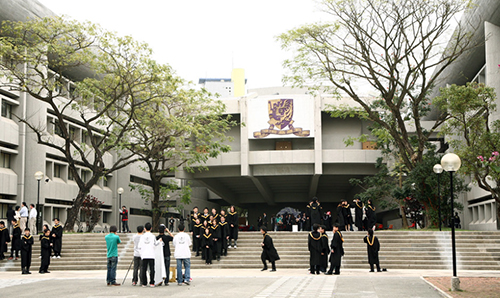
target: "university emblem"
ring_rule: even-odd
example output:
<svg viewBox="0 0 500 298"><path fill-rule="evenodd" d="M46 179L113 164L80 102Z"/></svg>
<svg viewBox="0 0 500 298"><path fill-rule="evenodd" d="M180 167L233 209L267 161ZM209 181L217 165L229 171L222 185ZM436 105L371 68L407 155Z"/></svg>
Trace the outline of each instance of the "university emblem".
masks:
<svg viewBox="0 0 500 298"><path fill-rule="evenodd" d="M302 130L302 128L295 128L293 125L293 99L277 99L273 100L268 100L268 107L269 119L268 123L270 124L269 129L263 129L257 132L254 132L253 134L255 138L263 138L268 136L272 134L282 135L293 134L300 137L306 137L310 135L310 130ZM284 128L288 127L288 129Z"/></svg>

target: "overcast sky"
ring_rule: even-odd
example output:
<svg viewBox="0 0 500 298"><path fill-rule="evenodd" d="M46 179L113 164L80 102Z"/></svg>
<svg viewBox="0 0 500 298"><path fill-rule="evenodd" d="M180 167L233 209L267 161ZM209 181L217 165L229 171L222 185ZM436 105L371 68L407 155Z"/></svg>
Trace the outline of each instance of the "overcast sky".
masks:
<svg viewBox="0 0 500 298"><path fill-rule="evenodd" d="M180 77L197 83L199 78L206 77L215 78L230 77L232 68L244 68L248 88L256 88L282 85L281 81L283 74L282 61L291 54L281 50L280 45L274 38L278 35L303 24L329 19L324 13L320 12L318 3L313 0L214 0L210 1L194 0L133 0L92 0L80 1L58 0L38 0L58 15L67 15L79 21L87 20L99 24L106 29L116 32L120 35L132 35L136 40L147 42L154 51L156 60L171 65Z"/></svg>

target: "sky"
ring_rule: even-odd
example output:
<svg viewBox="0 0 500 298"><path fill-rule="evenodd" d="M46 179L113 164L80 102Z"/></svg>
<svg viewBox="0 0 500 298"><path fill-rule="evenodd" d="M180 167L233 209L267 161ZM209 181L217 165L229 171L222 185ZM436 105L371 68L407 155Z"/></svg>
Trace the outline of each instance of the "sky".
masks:
<svg viewBox="0 0 500 298"><path fill-rule="evenodd" d="M254 0L250 1L236 0L141 0L91 0L81 1L59 0L38 0L56 14L68 16L79 21L90 21L100 25L107 30L116 32L120 35L130 35L136 40L148 43L154 51L154 57L158 62L169 64L181 78L198 83L198 78L230 78L232 68L244 68L248 89L283 85L281 81L285 72L281 63L287 58L291 57L292 53L282 50L276 36L304 24L328 20L329 16L320 11L320 6L315 0Z"/></svg>

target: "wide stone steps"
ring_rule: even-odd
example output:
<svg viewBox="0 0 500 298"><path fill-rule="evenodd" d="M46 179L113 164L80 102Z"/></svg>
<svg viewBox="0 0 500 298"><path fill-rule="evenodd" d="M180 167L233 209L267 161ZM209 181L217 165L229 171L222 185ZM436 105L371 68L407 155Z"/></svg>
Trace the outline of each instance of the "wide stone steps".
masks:
<svg viewBox="0 0 500 298"><path fill-rule="evenodd" d="M379 256L382 267L394 269L451 269L451 241L450 232L394 231L378 231L376 234L381 244L381 250ZM62 259L51 259L50 270L106 270L106 248L103 234L65 234L63 238ZM457 266L459 270L500 270L500 232L456 232ZM260 259L262 235L258 232L240 232L237 249L228 249L228 256L223 258L219 261L213 260L213 265L207 267L201 258L192 256L192 268L262 268ZM308 270L309 265L309 253L307 247L307 232L270 232L281 259L277 264L279 268L292 268ZM343 267L350 269L368 269L366 250L366 245L363 241L366 232L343 232L345 255L343 259ZM118 269L125 270L129 268L133 255L133 249L132 234L120 234L122 243L119 247L119 258ZM0 261L0 271L20 271L20 260L16 261ZM38 237L33 248L32 271L36 271L41 263L39 257L40 251ZM175 260L170 263L175 266Z"/></svg>

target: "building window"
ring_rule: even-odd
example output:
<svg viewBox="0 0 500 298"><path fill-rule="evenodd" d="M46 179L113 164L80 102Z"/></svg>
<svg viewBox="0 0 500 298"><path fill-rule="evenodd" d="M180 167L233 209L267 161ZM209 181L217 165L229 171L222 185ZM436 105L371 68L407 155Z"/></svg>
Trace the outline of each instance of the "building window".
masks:
<svg viewBox="0 0 500 298"><path fill-rule="evenodd" d="M59 122L57 119L54 123L54 133L59 136L62 137L63 135L62 136L62 131L60 127Z"/></svg>
<svg viewBox="0 0 500 298"><path fill-rule="evenodd" d="M0 167L3 168L11 168L11 154L3 152L1 152L0 155Z"/></svg>
<svg viewBox="0 0 500 298"><path fill-rule="evenodd" d="M78 134L79 132L75 127L71 126L70 125L69 130L70 139L77 142L79 141L79 136Z"/></svg>
<svg viewBox="0 0 500 298"><path fill-rule="evenodd" d="M109 213L107 212L103 212L102 215L102 222L104 223L108 223L108 217Z"/></svg>
<svg viewBox="0 0 500 298"><path fill-rule="evenodd" d="M71 169L68 168L68 180L74 181L74 177L72 172Z"/></svg>
<svg viewBox="0 0 500 298"><path fill-rule="evenodd" d="M4 100L2 100L1 109L1 116L7 118L12 119L12 105L8 104L8 102Z"/></svg>
<svg viewBox="0 0 500 298"><path fill-rule="evenodd" d="M58 164L54 164L54 177L59 178L61 178L62 165Z"/></svg>
<svg viewBox="0 0 500 298"><path fill-rule="evenodd" d="M103 179L103 185L104 187L108 187L110 183L111 176L104 176Z"/></svg>

